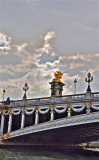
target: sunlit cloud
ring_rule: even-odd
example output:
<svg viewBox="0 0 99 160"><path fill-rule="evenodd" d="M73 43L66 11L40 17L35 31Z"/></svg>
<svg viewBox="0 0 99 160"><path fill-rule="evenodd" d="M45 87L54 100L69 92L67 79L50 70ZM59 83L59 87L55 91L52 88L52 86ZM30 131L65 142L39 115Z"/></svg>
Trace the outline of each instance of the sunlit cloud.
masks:
<svg viewBox="0 0 99 160"><path fill-rule="evenodd" d="M50 96L50 86L49 82L54 78L54 72L58 70L65 72L64 76L63 76L62 80L65 84L63 94L72 94L74 89L74 85L73 82L76 77L77 80L79 85L79 81L83 81L83 79L89 71L93 74L95 74L99 69L99 63L98 65L99 57L99 53L93 53L89 54L81 53L76 53L70 56L70 55L57 55L53 48L53 41L56 36L56 34L53 30L52 32L48 32L42 37L43 41L41 48L35 48L33 42L29 43L30 42L25 42L18 44L13 44L13 47L10 47L10 51L9 49L7 54L13 58L9 60L15 61L15 63L7 63L3 65L2 63L0 66L0 90L1 94L2 92L5 87L6 91L6 96L12 97L10 98L12 99L16 99L16 98L20 99L22 98L24 93L22 89L25 82L26 84L26 81L29 85L28 97L30 98L33 97ZM84 90L83 85L82 86L78 86L78 90L82 91ZM42 58L45 53L46 56L47 54L45 62ZM10 41L9 45L11 45L11 37L9 41ZM6 54L4 59L8 58ZM0 96L1 100L2 98L2 93ZM18 60L16 60L16 57L18 57ZM51 54L54 52L56 54ZM13 53L13 57L12 57L12 53ZM5 35L7 34L2 34Z"/></svg>
<svg viewBox="0 0 99 160"><path fill-rule="evenodd" d="M0 32L0 51L6 51L6 52L10 50L11 50L11 37L8 36L4 33Z"/></svg>
<svg viewBox="0 0 99 160"><path fill-rule="evenodd" d="M48 31L44 37L44 46L43 47L36 50L38 52L49 54L53 55L54 57L55 53L53 50L52 45L51 47L52 40L56 37L56 33L53 31L49 32Z"/></svg>

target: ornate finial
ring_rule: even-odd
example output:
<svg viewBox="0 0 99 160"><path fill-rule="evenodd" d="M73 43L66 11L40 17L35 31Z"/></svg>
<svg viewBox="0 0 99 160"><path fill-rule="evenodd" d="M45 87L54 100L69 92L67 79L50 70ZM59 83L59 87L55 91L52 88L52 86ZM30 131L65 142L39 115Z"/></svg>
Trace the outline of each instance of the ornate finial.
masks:
<svg viewBox="0 0 99 160"><path fill-rule="evenodd" d="M60 81L61 82L62 75L65 74L60 71L58 71L54 73L55 79L55 81Z"/></svg>
<svg viewBox="0 0 99 160"><path fill-rule="evenodd" d="M26 92L29 88L28 84L26 82L23 88L23 89L25 92L23 98L24 99L26 99L27 98L26 93Z"/></svg>
<svg viewBox="0 0 99 160"><path fill-rule="evenodd" d="M87 77L85 79L86 82L88 82L88 85L87 92L91 92L90 83L91 82L93 81L93 76L91 76L90 71L87 75Z"/></svg>

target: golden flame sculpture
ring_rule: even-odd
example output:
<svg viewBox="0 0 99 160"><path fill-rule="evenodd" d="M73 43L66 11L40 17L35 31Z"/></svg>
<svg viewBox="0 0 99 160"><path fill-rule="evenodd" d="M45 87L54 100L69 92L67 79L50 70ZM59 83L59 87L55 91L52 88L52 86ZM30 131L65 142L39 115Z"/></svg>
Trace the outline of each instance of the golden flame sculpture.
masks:
<svg viewBox="0 0 99 160"><path fill-rule="evenodd" d="M61 79L64 73L60 71L56 71L54 74L55 78L55 81L60 81L61 83Z"/></svg>

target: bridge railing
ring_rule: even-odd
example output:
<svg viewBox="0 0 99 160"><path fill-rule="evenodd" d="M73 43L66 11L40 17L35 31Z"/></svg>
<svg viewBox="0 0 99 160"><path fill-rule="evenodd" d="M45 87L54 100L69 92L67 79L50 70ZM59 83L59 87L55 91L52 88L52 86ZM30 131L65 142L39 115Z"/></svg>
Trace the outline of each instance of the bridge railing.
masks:
<svg viewBox="0 0 99 160"><path fill-rule="evenodd" d="M96 93L92 93L92 97L95 98L99 98L99 92L94 92Z"/></svg>
<svg viewBox="0 0 99 160"><path fill-rule="evenodd" d="M75 100L79 101L78 100L90 99L90 101L94 98L98 99L99 97L99 92L93 92L95 93L88 94L86 93L80 94L66 95L54 97L55 96L51 97L36 98L30 99L24 99L20 100L10 101L10 105L4 105L4 102L0 102L0 108L4 107L2 106L7 107L5 106L10 107L11 107L12 104L14 106L12 107L26 106L27 104L34 105L34 106L40 104L42 105L43 103L48 104L46 103L51 104L52 104L56 102L60 102L60 104L63 100L64 101L66 102L66 100L68 104L69 100L71 103L73 100L77 101Z"/></svg>

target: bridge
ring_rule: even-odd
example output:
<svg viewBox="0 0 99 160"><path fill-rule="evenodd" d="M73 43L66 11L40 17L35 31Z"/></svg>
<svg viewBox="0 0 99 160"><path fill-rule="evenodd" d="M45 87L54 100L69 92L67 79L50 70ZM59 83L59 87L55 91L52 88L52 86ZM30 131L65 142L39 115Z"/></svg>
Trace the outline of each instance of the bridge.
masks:
<svg viewBox="0 0 99 160"><path fill-rule="evenodd" d="M6 142L14 142L14 143L18 142L38 144L77 144L86 142L95 141L99 140L99 92L91 92L90 86L88 81L88 87L86 93L80 94L66 95L62 96L62 88L64 84L62 82L58 81L52 81L51 83L50 81L51 87L51 97L38 98L34 99L27 99L26 96L26 89L25 92L24 99L15 101L10 101L10 103L5 105L5 103L1 102L0 109L0 137L1 141Z"/></svg>

